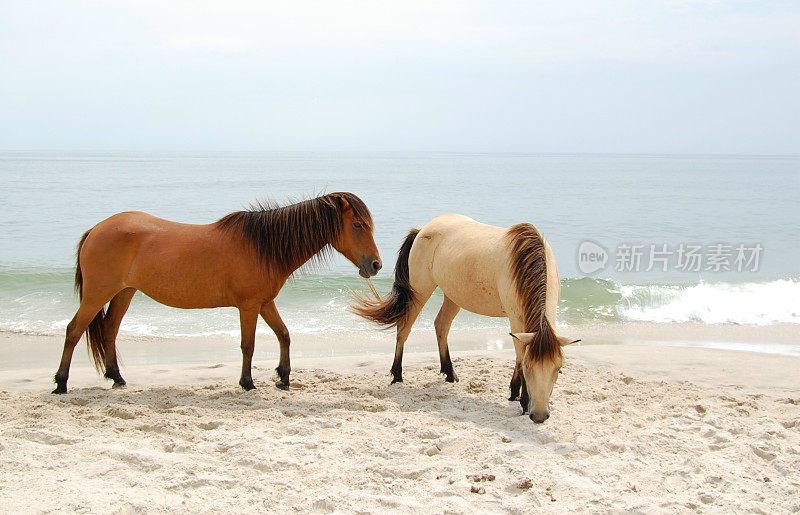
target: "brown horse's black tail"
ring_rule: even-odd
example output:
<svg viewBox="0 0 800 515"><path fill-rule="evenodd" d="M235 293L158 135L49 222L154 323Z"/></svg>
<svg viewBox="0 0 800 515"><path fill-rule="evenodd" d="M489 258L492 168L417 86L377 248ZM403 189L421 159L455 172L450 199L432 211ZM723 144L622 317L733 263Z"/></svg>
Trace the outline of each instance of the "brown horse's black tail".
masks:
<svg viewBox="0 0 800 515"><path fill-rule="evenodd" d="M103 328L103 323L105 316L105 308L103 307L92 320L86 331L86 335L88 343L88 350L97 371L101 374L105 373L105 350ZM81 249L90 231L86 231L81 238L77 247L76 257L75 290L82 302L83 299L83 277L80 262L80 255Z"/></svg>
<svg viewBox="0 0 800 515"><path fill-rule="evenodd" d="M414 240L421 229L415 228L409 232L399 250L395 271L395 280L391 292L381 299L371 300L358 295L354 304L350 306L351 311L367 319L387 327L393 327L404 318L414 298L414 292L410 284L408 259Z"/></svg>

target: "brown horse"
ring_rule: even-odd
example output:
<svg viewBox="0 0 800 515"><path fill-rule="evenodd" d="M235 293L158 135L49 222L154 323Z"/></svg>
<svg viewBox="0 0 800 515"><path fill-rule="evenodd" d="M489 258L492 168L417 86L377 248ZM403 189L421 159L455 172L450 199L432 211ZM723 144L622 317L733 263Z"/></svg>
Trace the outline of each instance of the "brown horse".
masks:
<svg viewBox="0 0 800 515"><path fill-rule="evenodd" d="M239 383L246 391L255 388L250 372L259 313L276 335L280 344L277 388L288 389L290 366L289 352L290 336L273 302L288 277L309 260L324 260L333 248L358 267L361 277L375 276L382 265L373 237L372 217L365 203L352 193L338 192L286 206L258 204L249 210L232 213L209 225L191 225L164 220L141 212L119 213L99 223L83 235L78 246L75 286L80 298L80 307L67 327L64 348L59 368L54 378L57 386L53 393L65 393L74 348L85 331L95 367L118 387L126 384L119 371L115 342L121 321L137 289L160 303L177 308L207 308L232 306L238 308L241 328L242 369Z"/></svg>

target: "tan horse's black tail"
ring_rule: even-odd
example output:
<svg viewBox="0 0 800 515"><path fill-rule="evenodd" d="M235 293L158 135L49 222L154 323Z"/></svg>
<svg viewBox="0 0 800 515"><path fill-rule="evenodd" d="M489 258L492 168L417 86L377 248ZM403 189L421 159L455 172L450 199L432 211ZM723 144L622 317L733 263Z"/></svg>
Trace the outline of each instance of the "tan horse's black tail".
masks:
<svg viewBox="0 0 800 515"><path fill-rule="evenodd" d="M350 306L351 311L367 319L387 327L393 327L404 318L414 298L414 292L410 284L409 265L408 261L410 252L415 239L421 229L415 228L409 232L399 250L395 271L395 280L390 293L381 299L371 300L358 295L354 304Z"/></svg>
<svg viewBox="0 0 800 515"><path fill-rule="evenodd" d="M103 323L105 315L105 310L103 306L86 329L86 335L88 343L88 350L97 371L102 375L105 371L105 350L103 328ZM80 262L80 252L83 245L90 232L86 231L81 238L77 247L75 281L75 290L82 302L83 299L83 277Z"/></svg>

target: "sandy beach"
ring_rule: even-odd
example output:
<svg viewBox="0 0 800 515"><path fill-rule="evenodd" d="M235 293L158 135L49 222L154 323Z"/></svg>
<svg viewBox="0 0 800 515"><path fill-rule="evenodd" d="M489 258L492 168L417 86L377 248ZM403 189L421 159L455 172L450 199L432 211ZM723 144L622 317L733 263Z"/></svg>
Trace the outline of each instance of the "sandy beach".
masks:
<svg viewBox="0 0 800 515"><path fill-rule="evenodd" d="M513 353L507 350L453 352L460 383L448 384L440 377L435 353L408 353L404 384L389 386L387 355L295 359L291 391L278 391L272 384L273 359L255 362L256 391L246 392L236 386L239 361L126 366L123 371L130 387L114 391L83 362L75 362L68 395L50 395L52 367L25 368L0 372L0 505L3 511L176 512L262 511L369 512L494 512L635 510L774 513L800 511L800 358L708 349L643 345L574 345L566 350L566 364L553 394L550 420L538 426L522 415L518 403L506 401ZM6 334L7 342L27 337Z"/></svg>

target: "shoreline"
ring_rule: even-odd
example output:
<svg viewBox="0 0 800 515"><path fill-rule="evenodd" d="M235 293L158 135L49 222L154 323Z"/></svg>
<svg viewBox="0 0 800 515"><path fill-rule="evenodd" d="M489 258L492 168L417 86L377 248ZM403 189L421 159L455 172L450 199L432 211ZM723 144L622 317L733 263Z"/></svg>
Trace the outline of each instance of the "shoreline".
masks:
<svg viewBox="0 0 800 515"><path fill-rule="evenodd" d="M757 393L780 392L790 395L800 394L800 357L693 347L661 346L642 344L597 344L593 345L572 345L564 348L564 362L653 381L690 382L709 387L718 386L744 388ZM121 367L124 376L132 388L165 385L201 386L205 383L220 382L237 390L241 360L211 360L204 361L138 364ZM293 374L302 370L325 370L333 373L385 375L385 383L389 387L391 356L383 354L361 355L296 357L292 359ZM54 370L49 367L28 367L0 372L0 391L36 391L50 395ZM85 356L85 362L72 367L69 384L70 392L74 389L111 389L111 382L98 374ZM462 351L452 356L455 363L477 359L490 359L506 366L510 377L515 357L513 349ZM424 369L430 371L427 379L434 382L440 380L438 351L404 353L404 368ZM274 390L276 359L253 359L253 376L258 389ZM507 387L507 378L503 377L498 381ZM455 365L456 374L462 375ZM294 388L294 374L291 381Z"/></svg>
<svg viewBox="0 0 800 515"><path fill-rule="evenodd" d="M694 347L800 357L800 324L778 324L765 326L711 325L695 323L665 324L637 322L600 324L558 325L558 332L581 340L576 346L645 344L660 347ZM136 365L233 361L241 359L238 338L227 335L177 337L142 336L121 333L118 339L118 347L123 367ZM291 359L330 356L376 356L394 354L395 332L377 330L319 333L292 333ZM28 368L57 367L63 345L63 337L54 335L37 335L0 331L0 372ZM514 348L506 328L485 329L452 329L449 339L450 349L454 356L467 351L509 351ZM415 327L405 345L406 355L436 351L436 341L433 327ZM276 337L271 334L257 334L254 360L277 360L279 351ZM91 367L87 357L85 339L75 349L72 367Z"/></svg>

